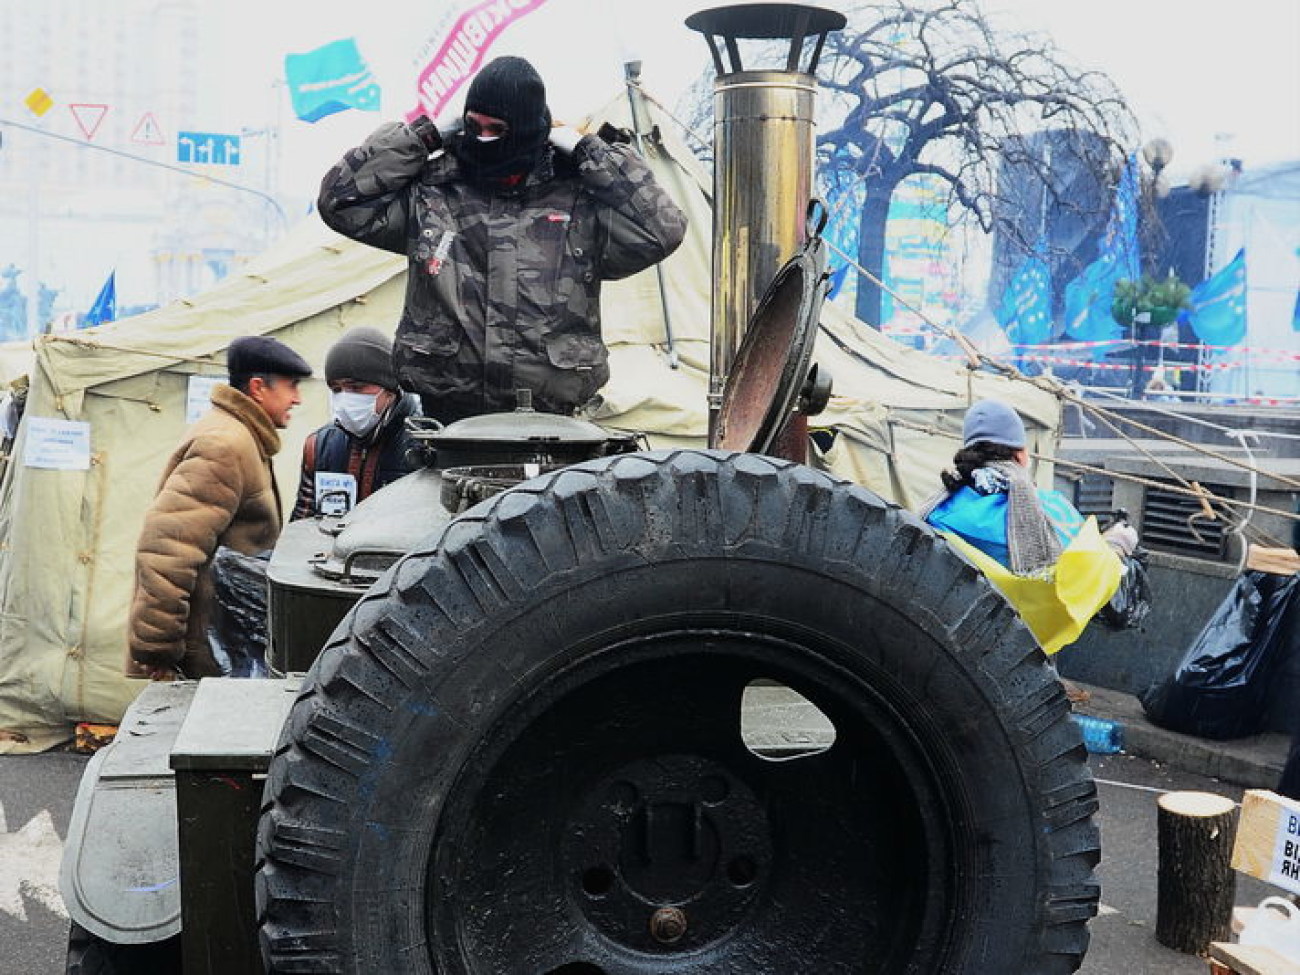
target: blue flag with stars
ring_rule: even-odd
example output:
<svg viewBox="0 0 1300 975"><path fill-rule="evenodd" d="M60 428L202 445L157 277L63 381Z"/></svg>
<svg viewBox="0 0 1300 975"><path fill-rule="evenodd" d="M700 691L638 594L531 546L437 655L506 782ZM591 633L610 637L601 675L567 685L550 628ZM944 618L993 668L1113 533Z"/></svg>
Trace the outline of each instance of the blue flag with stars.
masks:
<svg viewBox="0 0 1300 975"><path fill-rule="evenodd" d="M1086 267L1081 274L1066 285L1064 295L1065 330L1068 336L1078 341L1104 341L1120 337L1120 327L1111 314L1114 288L1121 275L1112 256L1104 254Z"/></svg>
<svg viewBox="0 0 1300 975"><path fill-rule="evenodd" d="M350 109L376 111L380 110L380 88L361 55L354 39L348 38L330 43L305 54L290 54L285 56L285 73L294 112L303 121L314 123L327 116Z"/></svg>
<svg viewBox="0 0 1300 975"><path fill-rule="evenodd" d="M115 270L110 273L101 289L94 303L82 322L81 327L91 327L115 320L116 316Z"/></svg>
<svg viewBox="0 0 1300 975"><path fill-rule="evenodd" d="M1064 296L1065 304L1066 334L1079 341L1106 341L1121 337L1119 324L1114 320L1111 310L1116 282L1120 280L1137 281L1142 273L1137 233L1138 197L1138 157L1134 154L1127 158L1097 258L1076 278L1067 284Z"/></svg>
<svg viewBox="0 0 1300 975"><path fill-rule="evenodd" d="M1204 343L1214 345L1231 345L1240 343L1246 335L1246 262L1244 246L1228 264L1192 289L1189 316L1191 327Z"/></svg>
<svg viewBox="0 0 1300 975"><path fill-rule="evenodd" d="M1045 343L1051 336L1051 313L1050 274L1047 264L1038 254L1033 254L1023 262L1010 281L995 314L997 320L1006 331L1011 342L1020 345L1033 345Z"/></svg>

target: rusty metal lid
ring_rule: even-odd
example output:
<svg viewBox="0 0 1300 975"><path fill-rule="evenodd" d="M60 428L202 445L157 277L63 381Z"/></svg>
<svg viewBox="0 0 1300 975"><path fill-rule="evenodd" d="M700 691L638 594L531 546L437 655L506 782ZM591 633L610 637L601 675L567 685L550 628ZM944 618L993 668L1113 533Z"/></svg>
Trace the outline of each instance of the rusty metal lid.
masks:
<svg viewBox="0 0 1300 975"><path fill-rule="evenodd" d="M826 211L816 199L809 206L807 241L802 249L779 270L755 309L724 385L723 397L711 446L728 450L762 453L769 451L778 433L794 411L809 374L815 337L827 288L825 249L819 235L826 222Z"/></svg>

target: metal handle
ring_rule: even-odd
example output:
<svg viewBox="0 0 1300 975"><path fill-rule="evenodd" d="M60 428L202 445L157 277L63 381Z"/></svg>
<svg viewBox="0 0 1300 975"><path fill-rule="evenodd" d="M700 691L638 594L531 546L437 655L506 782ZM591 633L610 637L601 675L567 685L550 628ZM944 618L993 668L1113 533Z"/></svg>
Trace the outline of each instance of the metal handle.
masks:
<svg viewBox="0 0 1300 975"><path fill-rule="evenodd" d="M808 203L805 221L805 237L810 242L820 239L829 219L829 212L824 201L817 197L811 197Z"/></svg>

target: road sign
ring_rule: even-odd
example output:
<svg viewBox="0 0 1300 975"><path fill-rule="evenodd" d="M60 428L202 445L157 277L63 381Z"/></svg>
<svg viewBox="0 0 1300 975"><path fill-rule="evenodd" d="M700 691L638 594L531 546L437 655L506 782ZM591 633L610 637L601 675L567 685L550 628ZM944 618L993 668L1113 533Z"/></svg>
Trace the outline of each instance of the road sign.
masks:
<svg viewBox="0 0 1300 975"><path fill-rule="evenodd" d="M38 117L43 116L54 104L54 100L44 88L37 87L28 94L24 101L29 110Z"/></svg>
<svg viewBox="0 0 1300 975"><path fill-rule="evenodd" d="M157 146L166 144L161 128L152 112L146 112L137 123L131 135L131 141L138 143Z"/></svg>
<svg viewBox="0 0 1300 975"><path fill-rule="evenodd" d="M109 108L106 104L92 103L73 103L68 106L84 136L88 140L93 140Z"/></svg>
<svg viewBox="0 0 1300 975"><path fill-rule="evenodd" d="M183 163L195 163L238 166L241 161L241 140L239 135L181 131L177 136L177 161Z"/></svg>

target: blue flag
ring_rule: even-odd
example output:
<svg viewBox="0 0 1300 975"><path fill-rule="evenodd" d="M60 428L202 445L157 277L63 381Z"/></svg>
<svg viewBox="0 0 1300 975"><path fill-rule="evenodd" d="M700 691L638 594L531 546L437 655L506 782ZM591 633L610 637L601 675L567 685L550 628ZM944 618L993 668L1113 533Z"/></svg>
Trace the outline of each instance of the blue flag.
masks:
<svg viewBox="0 0 1300 975"><path fill-rule="evenodd" d="M290 54L285 56L285 72L294 111L298 118L313 124L326 116L353 108L368 111L378 111L380 107L380 88L362 57L354 39L349 38L331 43L305 54Z"/></svg>
<svg viewBox="0 0 1300 975"><path fill-rule="evenodd" d="M1292 327L1294 331L1300 332L1300 292L1298 292L1293 312Z"/></svg>
<svg viewBox="0 0 1300 975"><path fill-rule="evenodd" d="M851 266L847 263L830 273L830 277L829 290L827 296L827 300L834 300L842 288L844 284Z"/></svg>
<svg viewBox="0 0 1300 975"><path fill-rule="evenodd" d="M1064 295L1065 333L1076 341L1102 341L1120 338L1120 327L1111 312L1115 284L1121 277L1112 255L1104 254L1086 267L1081 274L1066 285Z"/></svg>
<svg viewBox="0 0 1300 975"><path fill-rule="evenodd" d="M1240 343L1246 335L1246 271L1245 250L1243 246L1229 263L1192 289L1190 300L1190 320L1193 330L1204 343L1214 345L1231 345Z"/></svg>
<svg viewBox="0 0 1300 975"><path fill-rule="evenodd" d="M1066 334L1079 341L1106 341L1121 337L1119 325L1114 319L1111 311L1115 286L1119 280L1137 281L1142 273L1137 233L1138 195L1138 172L1137 157L1134 153L1128 159L1124 168L1096 260L1065 287Z"/></svg>
<svg viewBox="0 0 1300 975"><path fill-rule="evenodd" d="M1119 184L1105 235L1105 248L1114 255L1118 278L1136 282L1141 277L1141 264L1137 230L1139 202L1138 195L1139 180L1137 156L1135 152L1128 159Z"/></svg>
<svg viewBox="0 0 1300 975"><path fill-rule="evenodd" d="M1023 262L1010 281L994 316L1006 331L1011 342L1020 345L1033 345L1045 343L1051 336L1050 272L1046 263L1037 253Z"/></svg>
<svg viewBox="0 0 1300 975"><path fill-rule="evenodd" d="M116 316L115 270L110 273L101 289L94 303L82 323L81 327L90 327L115 320Z"/></svg>

